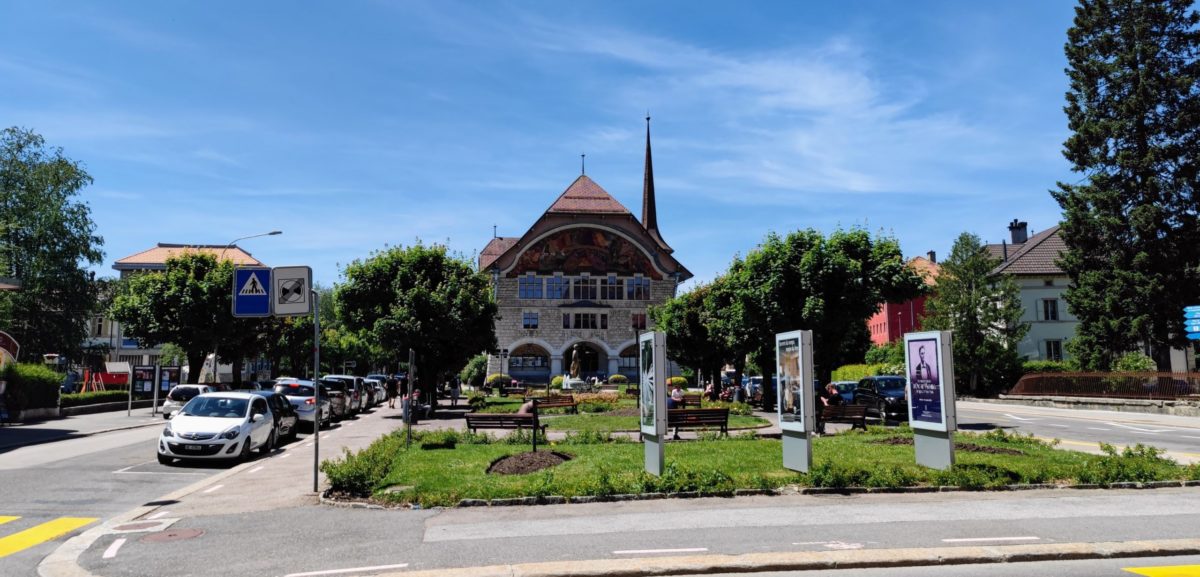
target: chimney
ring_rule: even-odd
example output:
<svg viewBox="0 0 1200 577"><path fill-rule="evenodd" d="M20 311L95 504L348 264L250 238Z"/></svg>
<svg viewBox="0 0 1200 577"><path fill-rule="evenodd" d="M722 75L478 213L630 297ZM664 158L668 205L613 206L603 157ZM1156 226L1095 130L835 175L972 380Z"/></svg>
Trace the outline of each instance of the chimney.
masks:
<svg viewBox="0 0 1200 577"><path fill-rule="evenodd" d="M1023 244L1028 240L1027 223L1015 219L1009 224L1008 228L1011 234L1011 242L1015 245Z"/></svg>
<svg viewBox="0 0 1200 577"><path fill-rule="evenodd" d="M936 264L937 262L936 256L936 252L932 250L927 252L927 256L928 260L932 263Z"/></svg>

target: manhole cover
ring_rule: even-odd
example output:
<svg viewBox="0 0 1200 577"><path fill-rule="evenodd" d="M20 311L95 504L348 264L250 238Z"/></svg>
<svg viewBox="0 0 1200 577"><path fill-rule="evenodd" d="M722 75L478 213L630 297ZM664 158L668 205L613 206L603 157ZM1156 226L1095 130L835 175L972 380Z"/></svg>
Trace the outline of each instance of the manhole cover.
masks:
<svg viewBox="0 0 1200 577"><path fill-rule="evenodd" d="M131 523L120 525L113 529L117 531L138 531L155 527L160 527L163 523L156 521Z"/></svg>
<svg viewBox="0 0 1200 577"><path fill-rule="evenodd" d="M197 529L174 529L150 534L139 541L146 543L153 543L177 541L192 539L203 535L205 531Z"/></svg>

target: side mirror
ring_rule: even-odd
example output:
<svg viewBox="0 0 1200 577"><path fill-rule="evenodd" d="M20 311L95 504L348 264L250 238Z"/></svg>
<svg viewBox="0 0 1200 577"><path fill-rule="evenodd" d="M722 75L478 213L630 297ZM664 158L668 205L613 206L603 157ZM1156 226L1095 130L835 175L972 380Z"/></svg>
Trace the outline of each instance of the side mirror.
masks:
<svg viewBox="0 0 1200 577"><path fill-rule="evenodd" d="M264 415L260 413L252 415L251 420L252 423L257 423L261 421L263 419Z"/></svg>

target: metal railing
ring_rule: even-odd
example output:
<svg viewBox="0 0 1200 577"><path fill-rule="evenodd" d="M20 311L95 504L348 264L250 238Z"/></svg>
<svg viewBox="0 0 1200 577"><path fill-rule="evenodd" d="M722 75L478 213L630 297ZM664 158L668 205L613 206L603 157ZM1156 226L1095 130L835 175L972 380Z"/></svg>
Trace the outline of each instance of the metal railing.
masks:
<svg viewBox="0 0 1200 577"><path fill-rule="evenodd" d="M1119 373L1064 372L1060 373L1034 373L1024 375L1007 394L1012 395L1088 397L1169 400L1200 397L1200 373L1139 372Z"/></svg>

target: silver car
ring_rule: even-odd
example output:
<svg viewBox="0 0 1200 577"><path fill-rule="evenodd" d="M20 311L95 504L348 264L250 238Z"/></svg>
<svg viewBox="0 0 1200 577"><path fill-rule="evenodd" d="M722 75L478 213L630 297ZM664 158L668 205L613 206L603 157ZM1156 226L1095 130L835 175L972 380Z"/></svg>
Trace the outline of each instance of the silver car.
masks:
<svg viewBox="0 0 1200 577"><path fill-rule="evenodd" d="M313 381L294 379L280 379L274 387L274 391L284 395L295 408L301 422L311 428L316 420L318 404L314 394ZM319 396L321 420L321 427L329 426L333 417L329 394L322 385Z"/></svg>

